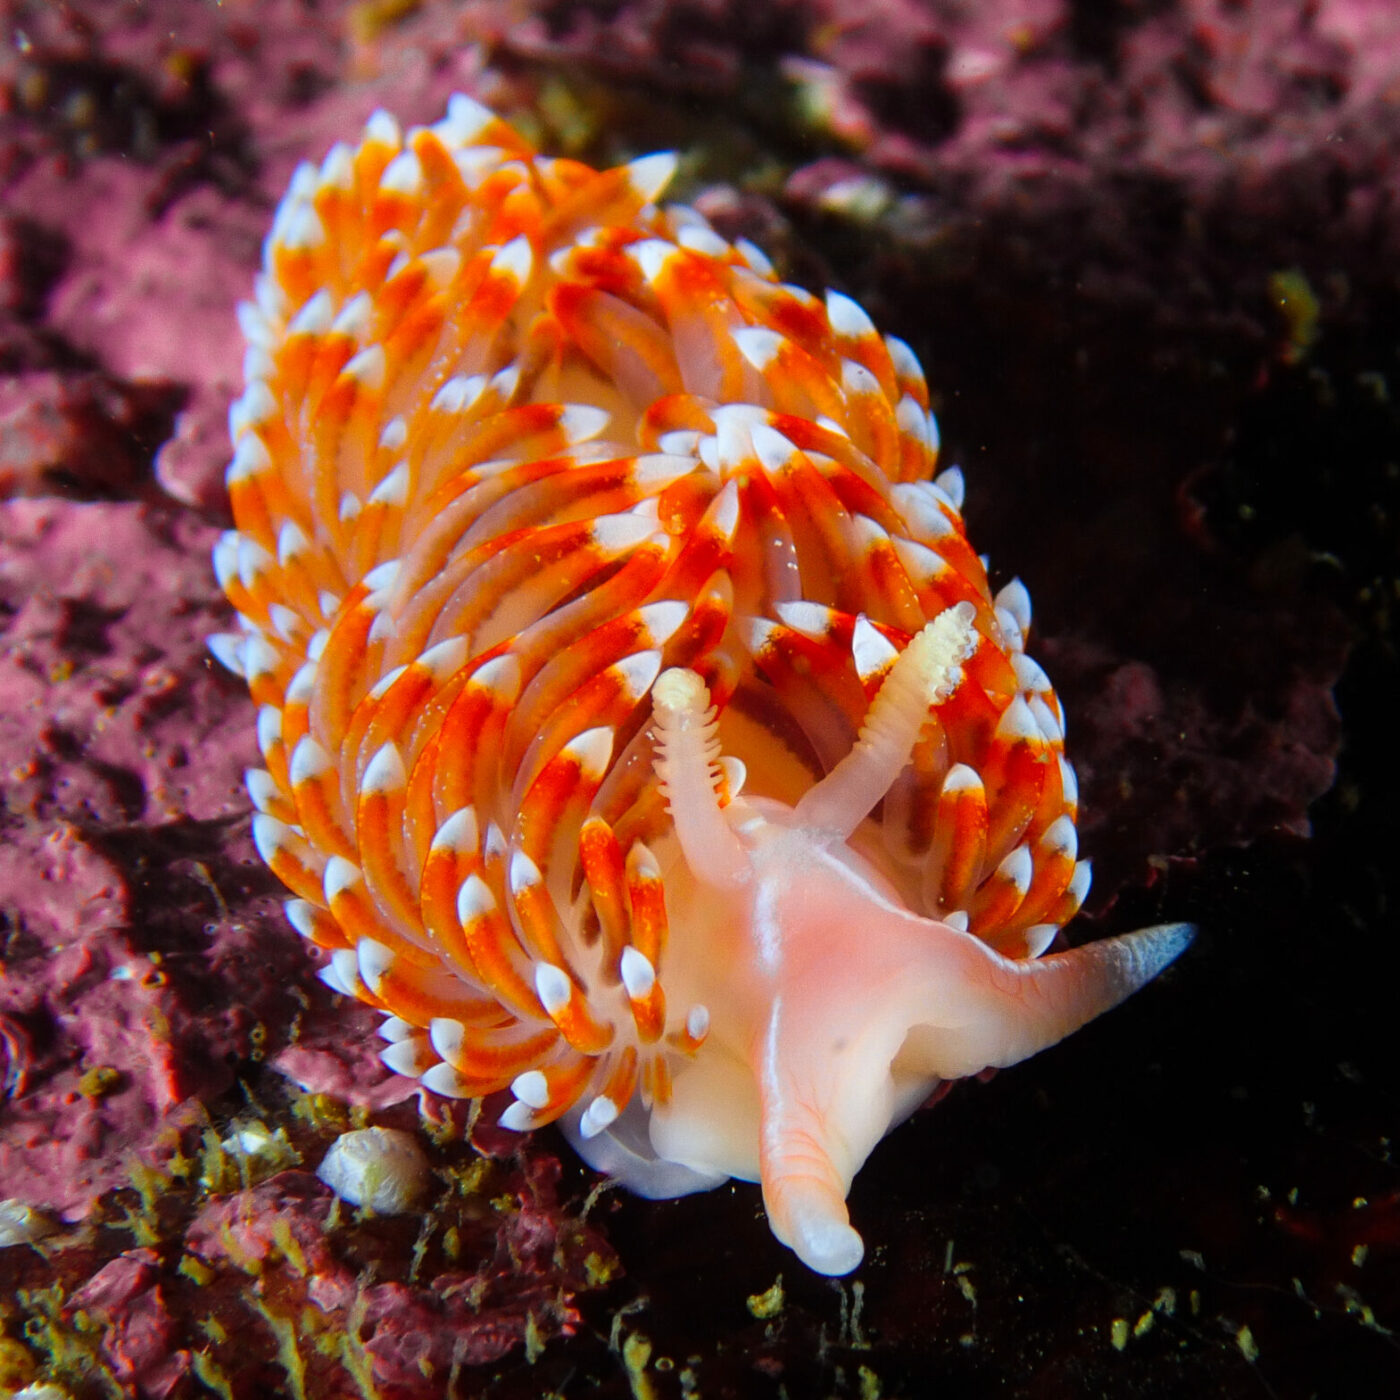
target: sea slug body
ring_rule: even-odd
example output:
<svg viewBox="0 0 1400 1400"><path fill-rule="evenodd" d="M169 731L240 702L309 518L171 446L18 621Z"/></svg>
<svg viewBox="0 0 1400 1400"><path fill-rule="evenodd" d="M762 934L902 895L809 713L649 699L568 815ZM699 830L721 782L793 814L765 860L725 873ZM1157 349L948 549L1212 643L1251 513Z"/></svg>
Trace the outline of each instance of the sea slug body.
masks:
<svg viewBox="0 0 1400 1400"><path fill-rule="evenodd" d="M376 113L360 141L298 171L272 225L254 301L242 307L246 388L229 413L234 451L227 479L236 525L217 545L214 564L240 625L210 645L251 688L264 767L248 773L257 850L290 890L289 921L329 955L324 981L384 1011L385 1063L437 1094L472 1098L511 1088L502 1124L522 1131L559 1119L585 1159L654 1198L707 1188L730 1176L759 1181L773 1231L817 1271L847 1273L863 1254L844 1202L853 1176L879 1139L947 1080L1031 1056L1129 995L1182 951L1191 930L1173 924L1048 955L1089 885L1076 845L1077 785L1063 754L1064 714L1044 672L1024 651L1030 600L1017 581L993 594L961 519L961 474L935 471L939 443L918 361L848 298L784 285L752 244L724 241L693 209L657 203L675 160L656 154L606 172L541 156L492 112L459 95L436 126L407 131Z"/></svg>

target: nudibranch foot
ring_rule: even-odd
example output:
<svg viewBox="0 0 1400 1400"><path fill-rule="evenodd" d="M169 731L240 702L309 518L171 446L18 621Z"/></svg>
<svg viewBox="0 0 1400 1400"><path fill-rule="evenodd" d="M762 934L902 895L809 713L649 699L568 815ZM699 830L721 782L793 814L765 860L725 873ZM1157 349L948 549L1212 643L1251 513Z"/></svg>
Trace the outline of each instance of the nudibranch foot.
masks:
<svg viewBox="0 0 1400 1400"><path fill-rule="evenodd" d="M696 210L660 201L676 160L647 156L610 172L543 155L481 104L457 95L440 123L408 130L376 112L358 143L298 169L274 222L243 325L245 391L230 409L232 529L213 554L238 624L210 647L250 688L263 764L247 775L256 849L291 892L288 919L326 957L321 980L383 1012L383 1063L440 1096L515 1095L499 1122L521 1132L559 1120L585 1158L647 1196L685 1194L736 1176L760 1182L774 1232L816 1270L845 1273L862 1257L844 1197L874 1143L949 1078L1024 1059L1127 995L1179 953L1190 933L1177 925L1042 957L1084 900L1091 872L1077 849L1078 791L1057 694L1027 650L1031 600L1016 579L994 592L962 519L963 474L942 464L927 383L914 353L840 292L819 297L782 281L757 247L723 239Z"/></svg>

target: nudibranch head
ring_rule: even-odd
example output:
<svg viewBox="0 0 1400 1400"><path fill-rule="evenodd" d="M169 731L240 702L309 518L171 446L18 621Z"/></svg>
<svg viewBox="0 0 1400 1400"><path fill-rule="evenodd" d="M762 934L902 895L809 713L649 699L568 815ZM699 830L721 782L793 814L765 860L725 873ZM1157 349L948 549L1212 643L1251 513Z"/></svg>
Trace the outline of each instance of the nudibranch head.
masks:
<svg viewBox="0 0 1400 1400"><path fill-rule="evenodd" d="M248 773L258 851L291 890L290 922L329 955L324 981L384 1011L385 1063L437 1094L470 1098L512 1089L501 1123L523 1131L558 1119L586 1159L647 1196L673 1196L737 1176L761 1182L774 1232L816 1270L847 1273L862 1256L844 1201L853 1176L876 1142L945 1080L1022 1060L1117 1003L1178 954L1190 929L1172 925L1047 955L1089 886L1074 834L1078 791L1063 752L1064 715L1043 670L1024 653L1030 601L1017 581L994 594L963 529L959 472L937 474L938 438L918 361L848 298L784 285L752 244L724 241L693 209L656 203L675 166L664 154L606 172L541 156L494 114L460 96L439 124L407 132L377 113L360 141L298 171L269 235L254 301L243 307L246 389L229 414L235 450L227 478L236 524L214 551L219 580L239 613L239 630L211 643L253 692L264 767Z"/></svg>

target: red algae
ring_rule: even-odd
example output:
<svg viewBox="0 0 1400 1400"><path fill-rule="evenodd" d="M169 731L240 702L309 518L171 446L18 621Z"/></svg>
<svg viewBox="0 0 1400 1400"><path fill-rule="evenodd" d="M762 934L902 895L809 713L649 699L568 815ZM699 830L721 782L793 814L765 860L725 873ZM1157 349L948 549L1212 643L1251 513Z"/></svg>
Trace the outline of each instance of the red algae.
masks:
<svg viewBox="0 0 1400 1400"><path fill-rule="evenodd" d="M0 769L5 775L4 844L0 846L6 939L0 1009L23 1041L23 1081L13 1087L0 1122L0 1175L8 1195L73 1216L82 1215L99 1193L127 1180L124 1154L143 1147L183 1100L227 1087L235 1054L245 1053L252 1014L245 1010L211 1020L201 1006L210 973L136 924L141 863L154 873L161 835L216 826L236 812L237 756L231 751L222 764L192 760L213 735L232 734L233 711L200 659L203 632L215 614L194 553L208 536L199 525L159 517L141 505L94 503L80 512L55 500L0 503L0 716Z"/></svg>
<svg viewBox="0 0 1400 1400"><path fill-rule="evenodd" d="M172 1348L178 1330L165 1305L160 1281L162 1261L155 1249L141 1248L123 1253L102 1267L71 1299L72 1312L81 1311L102 1328L101 1353L118 1385L156 1400L169 1396L190 1371L190 1352Z"/></svg>
<svg viewBox="0 0 1400 1400"><path fill-rule="evenodd" d="M582 1321L571 1297L607 1283L620 1272L615 1255L599 1233L559 1207L556 1166L543 1159L508 1167L458 1151L438 1167L440 1197L426 1213L391 1218L347 1210L309 1172L276 1166L298 1150L284 1140L272 1153L251 1119L222 1145L206 1143L197 1192L168 1179L144 1182L151 1199L124 1222L159 1239L100 1259L119 1222L51 1238L52 1260L45 1286L33 1260L22 1260L12 1275L28 1341L77 1395L100 1383L111 1393L158 1397L189 1394L193 1378L223 1394L379 1395L382 1400L431 1400L451 1391L457 1377L521 1351L531 1361L550 1338L572 1336Z"/></svg>
<svg viewBox="0 0 1400 1400"><path fill-rule="evenodd" d="M184 1240L187 1251L218 1271L202 1285L217 1297L238 1272L258 1277L264 1319L303 1319L297 1328L308 1341L317 1336L341 1338L336 1348L307 1351L307 1367L327 1377L341 1369L361 1372L396 1396L428 1397L442 1393L443 1379L464 1367L496 1363L532 1336L536 1346L552 1335L572 1333L580 1319L567 1294L594 1286L617 1269L611 1250L595 1231L560 1219L555 1191L557 1168L537 1160L521 1170L472 1170L449 1177L442 1203L427 1216L432 1226L418 1231L421 1276L371 1283L363 1272L364 1260L391 1227L388 1221L359 1223L330 1199L324 1187L304 1171L284 1171L261 1184L213 1202L195 1218ZM220 1353L222 1367L235 1376L254 1363ZM265 1335L252 1351L269 1351Z"/></svg>

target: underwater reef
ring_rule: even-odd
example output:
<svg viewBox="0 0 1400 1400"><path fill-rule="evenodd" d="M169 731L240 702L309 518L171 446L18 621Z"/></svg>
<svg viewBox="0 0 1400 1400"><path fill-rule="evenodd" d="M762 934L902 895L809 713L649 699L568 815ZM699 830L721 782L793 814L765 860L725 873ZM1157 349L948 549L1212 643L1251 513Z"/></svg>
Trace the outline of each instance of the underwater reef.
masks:
<svg viewBox="0 0 1400 1400"><path fill-rule="evenodd" d="M1396 1165L1392 818L1383 779L1395 706L1400 487L1400 17L1388 0L820 2L280 0L0 3L0 1277L0 1396L602 1396L1391 1395L1400 1383L1400 1177ZM243 377L238 322L276 204L297 164L357 135L376 107L432 122L456 89L487 102L545 148L605 167L663 147L682 156L674 189L729 238L752 238L793 284L846 291L923 360L949 463L963 466L969 531L999 584L1019 574L1036 602L1032 648L1063 700L1094 887L1072 942L1178 918L1199 925L1197 944L1157 983L1059 1048L919 1113L872 1154L849 1199L868 1257L848 1281L810 1276L770 1239L753 1186L654 1204L599 1185L550 1130L523 1140L488 1126L501 1105L427 1105L379 1062L374 1015L325 989L253 847L243 770L258 761L251 702L204 645L231 620L208 560L226 526L227 411ZM411 1134L427 1167L390 1211L340 1201L315 1173L331 1144L372 1126Z"/></svg>

